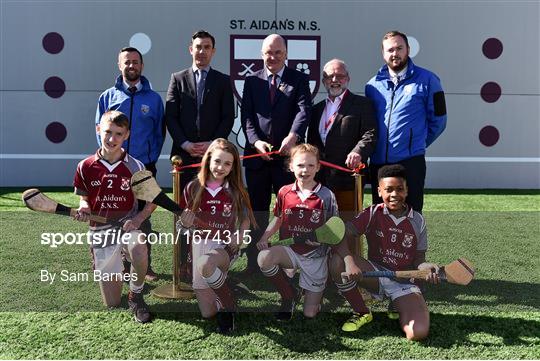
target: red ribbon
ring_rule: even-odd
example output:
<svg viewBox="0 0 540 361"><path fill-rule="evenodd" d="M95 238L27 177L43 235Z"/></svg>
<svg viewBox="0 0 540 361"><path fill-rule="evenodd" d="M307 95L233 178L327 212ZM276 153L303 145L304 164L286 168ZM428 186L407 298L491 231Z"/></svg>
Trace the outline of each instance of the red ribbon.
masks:
<svg viewBox="0 0 540 361"><path fill-rule="evenodd" d="M359 172L367 166L363 163L362 163L357 167L353 169L346 168L329 162L323 161L321 159L320 163L324 166L325 166L339 170L350 173L354 173L356 174L361 173Z"/></svg>
<svg viewBox="0 0 540 361"><path fill-rule="evenodd" d="M366 166L363 162L357 167L353 169L346 168L332 163L320 160L320 163L324 166L332 168L343 171L349 173L359 174L361 170L365 168ZM247 159L265 156L270 155L279 154L279 151L271 151L269 152L261 153L244 156L239 157L242 159ZM197 168L201 166L201 162L196 164L193 164L177 167L174 169L177 171L190 168Z"/></svg>

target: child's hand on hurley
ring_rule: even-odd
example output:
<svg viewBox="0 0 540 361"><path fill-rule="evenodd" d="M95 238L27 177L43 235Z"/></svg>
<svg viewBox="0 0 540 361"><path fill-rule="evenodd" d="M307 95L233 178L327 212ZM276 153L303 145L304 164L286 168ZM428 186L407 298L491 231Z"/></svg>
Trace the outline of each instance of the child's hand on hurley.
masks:
<svg viewBox="0 0 540 361"><path fill-rule="evenodd" d="M256 245L258 250L260 251L269 248L269 244L267 240L268 239L262 238L261 239Z"/></svg>
<svg viewBox="0 0 540 361"><path fill-rule="evenodd" d="M190 228L193 226L195 218L195 213L189 209L185 208L180 217L180 222L183 228Z"/></svg>
<svg viewBox="0 0 540 361"><path fill-rule="evenodd" d="M432 284L439 284L440 282L439 271L439 267L437 264L426 262L420 264L417 268L420 270L431 270L431 272L425 277L425 281Z"/></svg>

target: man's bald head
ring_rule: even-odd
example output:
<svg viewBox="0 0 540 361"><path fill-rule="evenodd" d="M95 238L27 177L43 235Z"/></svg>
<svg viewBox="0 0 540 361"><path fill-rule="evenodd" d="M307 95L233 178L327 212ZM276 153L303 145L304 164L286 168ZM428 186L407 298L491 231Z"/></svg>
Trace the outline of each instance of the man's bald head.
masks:
<svg viewBox="0 0 540 361"><path fill-rule="evenodd" d="M285 39L281 36L277 34L271 34L264 39L261 50L262 56L265 66L271 73L276 74L284 67L287 56L287 52Z"/></svg>

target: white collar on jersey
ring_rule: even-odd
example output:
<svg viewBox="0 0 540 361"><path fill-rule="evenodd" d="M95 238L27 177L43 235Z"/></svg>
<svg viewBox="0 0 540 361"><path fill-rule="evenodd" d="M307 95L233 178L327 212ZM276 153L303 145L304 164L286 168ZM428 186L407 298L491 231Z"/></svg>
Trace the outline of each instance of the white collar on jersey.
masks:
<svg viewBox="0 0 540 361"><path fill-rule="evenodd" d="M403 221L406 217L409 218L413 218L414 216L414 210L406 204L405 206L407 207L405 212L403 212L404 215L400 217L396 217L390 213L388 209L384 203L383 204L383 214L388 215L394 222L397 225Z"/></svg>
<svg viewBox="0 0 540 361"><path fill-rule="evenodd" d="M300 199L301 199L303 203L311 194L316 193L321 189L322 185L321 183L317 183L317 184L311 191L309 190L303 190L298 187L297 181L296 180L291 189L296 192Z"/></svg>
<svg viewBox="0 0 540 361"><path fill-rule="evenodd" d="M213 198L224 188L226 189L229 188L229 184L227 180L223 185L215 189L212 189L208 187L205 187L205 188L210 194Z"/></svg>
<svg viewBox="0 0 540 361"><path fill-rule="evenodd" d="M128 153L122 148L123 155L114 163L110 163L101 156L101 151L100 153L101 148L99 149L98 149L95 155L94 162L99 162L105 166L108 170L110 172L112 172L117 166L123 162L128 162Z"/></svg>

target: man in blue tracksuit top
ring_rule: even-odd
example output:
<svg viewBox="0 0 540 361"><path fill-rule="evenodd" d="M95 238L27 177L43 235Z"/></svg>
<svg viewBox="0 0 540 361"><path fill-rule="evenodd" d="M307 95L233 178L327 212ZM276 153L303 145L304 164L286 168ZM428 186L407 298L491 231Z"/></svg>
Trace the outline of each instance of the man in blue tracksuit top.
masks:
<svg viewBox="0 0 540 361"><path fill-rule="evenodd" d="M370 174L373 204L381 203L382 199L378 195L377 173L380 167L387 164L401 164L406 168L408 193L407 202L415 211L422 212L425 177L426 173L425 150L445 129L447 118L444 93L438 77L431 72L415 65L409 57L409 45L406 35L398 31L390 31L383 37L382 46L383 57L386 63L366 85L365 93L374 103L379 129L376 149L370 159Z"/></svg>
<svg viewBox="0 0 540 361"><path fill-rule="evenodd" d="M103 114L110 110L117 110L128 116L130 136L123 144L123 148L132 156L143 163L146 169L151 171L156 176L156 164L161 152L165 137L164 108L161 96L156 92L152 90L149 81L141 75L144 67L142 55L136 48L127 47L120 50L118 57L118 66L121 73L116 80L116 84L102 93L99 98L96 114L95 122L97 126ZM148 242L148 267L146 278L149 281L157 280L157 276L152 270L150 260L151 246ZM141 224L141 231L147 234L152 231L149 219ZM101 142L98 134L97 139L99 147ZM144 202L140 202L140 207L144 207Z"/></svg>

